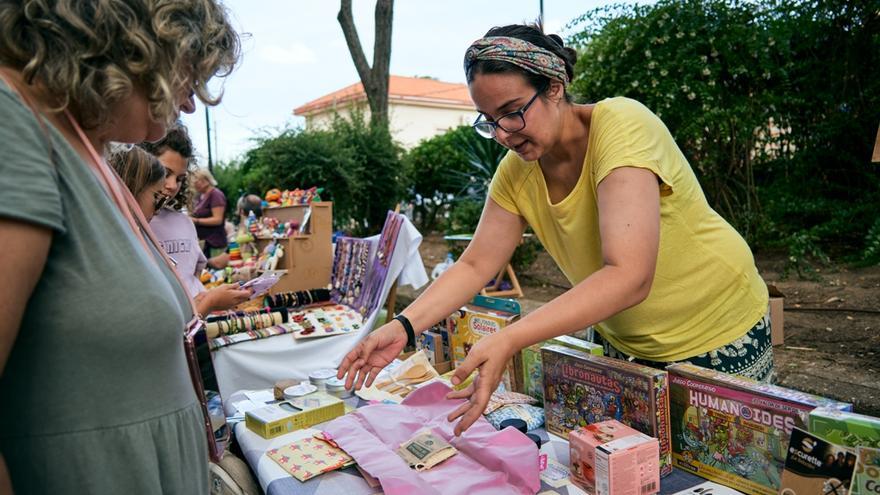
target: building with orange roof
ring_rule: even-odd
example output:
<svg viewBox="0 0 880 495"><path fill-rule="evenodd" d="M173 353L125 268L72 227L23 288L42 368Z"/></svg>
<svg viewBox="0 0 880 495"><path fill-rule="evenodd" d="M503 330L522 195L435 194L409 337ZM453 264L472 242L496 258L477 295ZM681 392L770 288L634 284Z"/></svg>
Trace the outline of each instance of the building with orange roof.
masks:
<svg viewBox="0 0 880 495"><path fill-rule="evenodd" d="M413 147L422 140L444 132L450 128L472 123L476 117L474 107L465 84L444 82L428 78L393 76L389 80L389 126L395 139L408 149ZM351 109L361 107L365 116L369 119L369 109L362 83L359 82L323 96L294 109L294 115L305 117L307 128L320 128L329 125L334 115L350 116Z"/></svg>

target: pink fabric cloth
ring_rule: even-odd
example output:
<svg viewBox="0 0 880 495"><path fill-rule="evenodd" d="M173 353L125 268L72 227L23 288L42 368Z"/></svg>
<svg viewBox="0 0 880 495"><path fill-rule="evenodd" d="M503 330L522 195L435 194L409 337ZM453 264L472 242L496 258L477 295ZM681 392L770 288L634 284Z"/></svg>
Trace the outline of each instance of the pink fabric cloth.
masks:
<svg viewBox="0 0 880 495"><path fill-rule="evenodd" d="M453 431L454 424L447 421L445 417L465 401L444 399L450 388L441 383L434 383L412 393L399 405L375 405L362 407L325 425L322 429L333 437L340 447L355 459L361 468L378 479L387 495L403 494L442 495L535 494L540 487L537 449L533 441L517 430L510 428L498 431L482 417L460 437L455 437ZM399 446L423 429L429 429L446 440L458 450L458 454L427 471L419 472L409 467L396 452Z"/></svg>

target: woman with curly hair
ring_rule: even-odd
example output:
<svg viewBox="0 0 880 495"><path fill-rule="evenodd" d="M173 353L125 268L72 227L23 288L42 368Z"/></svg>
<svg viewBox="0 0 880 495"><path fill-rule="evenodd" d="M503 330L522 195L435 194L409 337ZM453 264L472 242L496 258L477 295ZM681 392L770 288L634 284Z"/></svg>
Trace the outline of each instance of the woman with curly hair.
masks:
<svg viewBox="0 0 880 495"><path fill-rule="evenodd" d="M178 123L171 128L163 139L154 143L141 143L142 147L158 159L165 171L162 193L171 200L164 207L157 210L150 220L150 225L165 253L174 260L176 269L191 297L195 299L197 308L202 314L228 309L247 300L252 295L251 291L241 289L238 284L224 284L209 290L205 289L198 276L208 263L200 247L195 227L190 217L181 212L182 208L187 207L191 204L191 194L187 187L190 165L194 161L192 144L185 126Z"/></svg>
<svg viewBox="0 0 880 495"><path fill-rule="evenodd" d="M0 290L0 402L8 406L0 409L0 493L139 493L208 493L207 450L204 419L191 378L181 339L185 324L193 317L189 298L159 250L144 238L143 219L129 208L131 198L102 156L111 141L129 143L159 140L181 112L194 111L193 94L208 105L220 101L206 87L211 76L228 74L238 59L239 41L222 7L214 0L0 0L0 174L11 187L0 189L0 263L6 274Z"/></svg>

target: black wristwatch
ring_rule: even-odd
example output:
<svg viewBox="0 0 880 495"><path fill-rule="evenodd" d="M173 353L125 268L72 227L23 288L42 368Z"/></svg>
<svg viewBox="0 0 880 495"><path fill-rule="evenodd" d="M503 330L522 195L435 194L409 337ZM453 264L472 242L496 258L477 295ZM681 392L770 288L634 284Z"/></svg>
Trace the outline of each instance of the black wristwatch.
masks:
<svg viewBox="0 0 880 495"><path fill-rule="evenodd" d="M392 318L401 323L405 330L407 334L407 347L415 347L415 333L412 325L408 318L401 314L396 315Z"/></svg>

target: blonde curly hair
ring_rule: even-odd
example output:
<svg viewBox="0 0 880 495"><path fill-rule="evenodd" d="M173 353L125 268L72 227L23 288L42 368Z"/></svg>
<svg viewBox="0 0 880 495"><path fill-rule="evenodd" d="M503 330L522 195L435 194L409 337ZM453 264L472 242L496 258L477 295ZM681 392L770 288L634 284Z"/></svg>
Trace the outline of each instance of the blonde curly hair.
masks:
<svg viewBox="0 0 880 495"><path fill-rule="evenodd" d="M194 93L204 104L215 105L222 95L212 96L207 87L208 80L215 75L226 76L231 72L239 57L240 42L238 35L231 26L225 9L215 0L0 0L0 63L19 70L28 84L38 83L56 100L55 111L69 108L85 128L95 128L107 123L114 105L131 94L135 86L144 91L154 120L171 124L177 115L180 96Z"/></svg>

